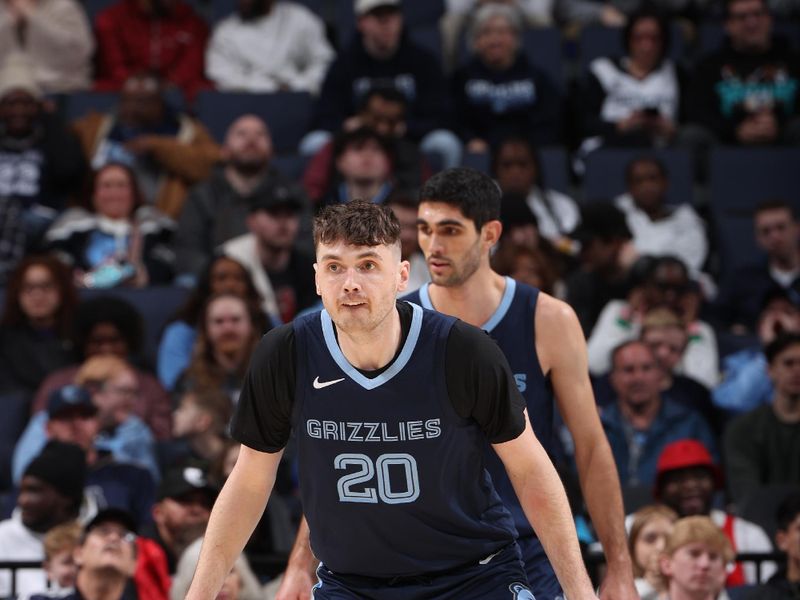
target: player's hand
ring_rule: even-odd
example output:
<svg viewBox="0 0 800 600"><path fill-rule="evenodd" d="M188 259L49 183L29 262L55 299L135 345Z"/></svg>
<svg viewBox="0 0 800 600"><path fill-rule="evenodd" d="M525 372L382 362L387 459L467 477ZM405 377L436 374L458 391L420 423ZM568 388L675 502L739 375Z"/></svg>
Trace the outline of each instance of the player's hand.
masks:
<svg viewBox="0 0 800 600"><path fill-rule="evenodd" d="M289 566L285 572L280 586L274 600L309 600L312 593L312 587L317 583L307 570L300 568L294 568Z"/></svg>
<svg viewBox="0 0 800 600"><path fill-rule="evenodd" d="M623 573L617 574L610 571L606 574L600 587L599 594L600 600L639 600L639 595L635 588L633 580L632 573L627 574Z"/></svg>

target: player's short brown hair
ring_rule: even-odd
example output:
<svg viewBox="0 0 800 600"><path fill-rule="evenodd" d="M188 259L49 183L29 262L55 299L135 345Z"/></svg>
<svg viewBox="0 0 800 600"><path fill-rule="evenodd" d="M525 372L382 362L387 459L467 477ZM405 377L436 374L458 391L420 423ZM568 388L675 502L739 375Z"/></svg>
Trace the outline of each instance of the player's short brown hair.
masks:
<svg viewBox="0 0 800 600"><path fill-rule="evenodd" d="M348 245L369 247L381 245L390 246L400 242L400 223L390 208L364 200L357 199L347 203L330 205L324 208L314 220L313 234L315 248L321 243L330 244L341 241Z"/></svg>

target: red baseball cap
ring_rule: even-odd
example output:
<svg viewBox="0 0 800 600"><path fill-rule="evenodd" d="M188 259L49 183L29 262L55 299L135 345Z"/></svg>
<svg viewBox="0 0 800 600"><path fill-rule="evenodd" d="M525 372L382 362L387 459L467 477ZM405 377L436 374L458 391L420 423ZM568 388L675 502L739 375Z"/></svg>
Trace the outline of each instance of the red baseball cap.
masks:
<svg viewBox="0 0 800 600"><path fill-rule="evenodd" d="M658 459L654 492L655 498L659 498L664 476L667 472L693 467L706 467L712 472L717 489L722 488L723 484L722 474L719 468L715 463L708 449L699 441L692 439L683 439L671 443L664 447Z"/></svg>

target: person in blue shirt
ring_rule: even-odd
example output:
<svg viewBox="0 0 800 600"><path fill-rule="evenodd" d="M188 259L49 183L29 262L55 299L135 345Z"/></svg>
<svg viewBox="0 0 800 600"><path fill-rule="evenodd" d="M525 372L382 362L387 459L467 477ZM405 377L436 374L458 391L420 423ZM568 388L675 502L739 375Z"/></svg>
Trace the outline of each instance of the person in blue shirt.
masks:
<svg viewBox="0 0 800 600"><path fill-rule="evenodd" d="M513 522L496 493L485 467L485 446L490 443L507 470L530 521L535 525L564 590L571 598L596 599L582 561L566 497L555 470L533 431L507 362L493 342L478 330L453 318L397 299L408 283L408 263L401 260L400 225L390 209L364 200L326 207L315 222L316 286L326 308L267 333L256 351L230 431L244 445L212 512L195 577L187 597L192 600L213 598L263 510L274 483L279 460L292 432L296 436L302 502L309 523L311 548L321 560L314 598L377 597L384 599L531 597L514 537Z"/></svg>

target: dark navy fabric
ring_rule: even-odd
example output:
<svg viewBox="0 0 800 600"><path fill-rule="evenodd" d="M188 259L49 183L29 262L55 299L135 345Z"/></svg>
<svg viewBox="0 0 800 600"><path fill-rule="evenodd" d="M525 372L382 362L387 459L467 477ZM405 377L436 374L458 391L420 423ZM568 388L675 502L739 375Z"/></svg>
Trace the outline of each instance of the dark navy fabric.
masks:
<svg viewBox="0 0 800 600"><path fill-rule="evenodd" d="M485 469L485 436L475 421L458 417L448 396L445 372L445 347L454 319L413 305L412 325L402 349L388 369L370 379L350 365L339 348L331 318L326 311L294 320L297 365L293 428L298 437L298 457L303 507L310 526L312 548L327 568L336 573L388 578L448 570L492 554L513 541L514 529L511 517L498 496Z"/></svg>
<svg viewBox="0 0 800 600"><path fill-rule="evenodd" d="M519 390L525 399L529 417L536 436L550 455L553 447L553 395L549 380L543 373L536 353L534 319L539 290L507 277L504 295L495 313L482 326L498 344L507 358ZM493 450L487 451L487 465L498 492L512 514L516 526L521 536L533 535L533 530L522 509L502 463ZM428 291L429 284L425 284L416 292L402 298L413 303L418 303L425 308L434 310Z"/></svg>
<svg viewBox="0 0 800 600"><path fill-rule="evenodd" d="M332 572L323 564L317 569L318 583L314 588L312 596L315 600L535 600L527 584L517 544L510 544L494 555L445 573L416 577L387 580L350 576L341 576Z"/></svg>

